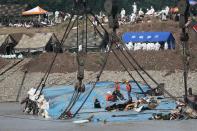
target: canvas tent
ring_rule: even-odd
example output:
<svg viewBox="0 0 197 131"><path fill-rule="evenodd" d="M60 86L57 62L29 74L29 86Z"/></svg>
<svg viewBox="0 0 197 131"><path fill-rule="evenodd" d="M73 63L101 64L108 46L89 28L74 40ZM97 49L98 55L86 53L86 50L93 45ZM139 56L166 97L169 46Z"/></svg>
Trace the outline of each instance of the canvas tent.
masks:
<svg viewBox="0 0 197 131"><path fill-rule="evenodd" d="M89 32L87 35L88 39L87 44L87 50L91 52L100 51L102 47L101 46L102 40L99 36L95 36L94 32ZM75 32L71 34L70 32L69 36L63 44L64 51L65 50L69 50L67 51L73 52L77 51L77 33ZM82 32L80 32L79 35L79 46L82 42ZM85 39L84 42L85 44Z"/></svg>
<svg viewBox="0 0 197 131"><path fill-rule="evenodd" d="M24 12L22 12L22 15L26 16L27 15L39 15L46 14L48 11L45 10L38 6L34 8Z"/></svg>
<svg viewBox="0 0 197 131"><path fill-rule="evenodd" d="M16 43L14 39L13 39L11 35L0 35L0 54L7 55L9 55L14 53L14 49L13 51L15 44L16 46Z"/></svg>
<svg viewBox="0 0 197 131"><path fill-rule="evenodd" d="M175 49L175 39L172 34L173 33L167 32L127 32L122 35L122 39L124 43L130 43L128 42L136 43L140 42L141 43L153 43L160 42L158 43L163 44L167 42L168 44L168 49Z"/></svg>
<svg viewBox="0 0 197 131"><path fill-rule="evenodd" d="M28 53L41 52L47 51L48 52L59 52L61 47L60 46L60 45L56 37L53 33L37 33L32 37L25 35L23 35L21 39L15 48L14 48L16 53L20 53L24 52Z"/></svg>

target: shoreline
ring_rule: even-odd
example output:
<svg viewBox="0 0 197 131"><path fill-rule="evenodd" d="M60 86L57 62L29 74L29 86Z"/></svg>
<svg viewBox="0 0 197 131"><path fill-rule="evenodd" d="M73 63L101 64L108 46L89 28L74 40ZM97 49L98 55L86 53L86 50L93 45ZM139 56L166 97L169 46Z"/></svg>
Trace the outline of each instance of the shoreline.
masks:
<svg viewBox="0 0 197 131"><path fill-rule="evenodd" d="M165 89L170 92L170 93L176 97L182 97L184 94L183 73L179 70L173 72L169 71L146 71L159 83L164 83L165 85ZM4 101L16 101L24 74L24 72L20 71L18 71L7 77L1 82L0 89L1 87L0 96L0 102ZM54 73L50 74L47 81L46 82L46 87L52 87L60 85L67 85L71 84L71 85L75 84L76 80L76 72L72 72L74 73ZM44 75L44 73L39 72L36 72L32 73L27 73L25 80L20 93L19 101L26 96L27 91L31 88L36 88L40 82L41 79ZM114 81L118 80L118 81L122 82L122 80L132 80L129 76L127 72L115 71L104 71L100 79L100 81ZM193 93L197 95L197 89L195 89L196 84L197 86L197 81L195 80L197 77L197 72L193 71L189 73L188 78L188 88L193 88ZM91 81L95 81L96 80L97 72L87 71L85 71L85 74L84 83L87 83ZM142 82L142 81L139 76L135 71L131 71L132 75L134 76L137 81ZM145 78L151 87L155 88L156 86L151 80L146 77ZM145 76L145 73L141 75Z"/></svg>

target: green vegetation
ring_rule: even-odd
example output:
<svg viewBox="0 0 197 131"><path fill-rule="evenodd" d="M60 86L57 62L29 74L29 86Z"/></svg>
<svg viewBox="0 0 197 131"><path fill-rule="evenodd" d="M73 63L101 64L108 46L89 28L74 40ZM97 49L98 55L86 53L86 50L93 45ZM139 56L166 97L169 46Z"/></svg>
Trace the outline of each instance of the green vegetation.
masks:
<svg viewBox="0 0 197 131"><path fill-rule="evenodd" d="M65 11L69 11L69 9L71 9L73 5L73 0L0 0L0 4L27 4L31 7L30 8L38 5L42 7L47 10L52 11L58 10ZM132 5L134 1L136 1L136 2L138 6L139 7L145 10L146 8L150 8L151 4L156 10L160 10L166 6L166 5L171 6L175 5L176 4L178 0L118 0L120 1L120 8L124 7L127 11L131 12L132 8ZM103 10L103 5L105 0L88 0L89 6L92 7L95 12L97 12L101 10Z"/></svg>

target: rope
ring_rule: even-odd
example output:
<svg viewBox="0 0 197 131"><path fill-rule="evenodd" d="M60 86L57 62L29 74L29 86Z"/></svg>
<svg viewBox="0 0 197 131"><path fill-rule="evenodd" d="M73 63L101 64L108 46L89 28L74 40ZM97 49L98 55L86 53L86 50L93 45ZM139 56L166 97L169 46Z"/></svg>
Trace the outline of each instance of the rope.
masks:
<svg viewBox="0 0 197 131"><path fill-rule="evenodd" d="M144 95L145 96L147 95L145 93L139 84L133 76L129 71L126 66L125 66L123 62L118 56L115 52L113 48L112 51L113 52L115 56L118 60L120 63L121 65L122 63L122 65L126 71L127 71L129 75L134 81L137 85L138 87Z"/></svg>
<svg viewBox="0 0 197 131"><path fill-rule="evenodd" d="M82 103L80 107L78 109L73 115L73 117L75 117L81 109L89 97L96 86L97 82L99 81L103 71L105 67L110 53L112 46L112 44L110 44L109 48L110 46L110 48L105 57L105 60L98 75L97 76L96 82L94 83L93 84L92 88L85 99Z"/></svg>
<svg viewBox="0 0 197 131"><path fill-rule="evenodd" d="M85 14L86 18L86 21L85 19L86 25L85 29L86 27L86 44L85 42L86 46L86 48L85 46L86 50L86 54L87 53L88 43L87 39L88 41L88 33L87 35L88 31L88 17L86 12L86 16Z"/></svg>
<svg viewBox="0 0 197 131"><path fill-rule="evenodd" d="M3 77L0 81L0 83L6 79L6 78L10 77L10 75L14 74L16 72L21 68L22 68L23 65L19 65L19 64L20 63L25 60L21 60L17 65L16 65L10 69L8 70L11 71L9 70L13 69L13 71L9 72L7 71L6 70L7 75ZM14 70L14 69L15 69L16 70Z"/></svg>
<svg viewBox="0 0 197 131"><path fill-rule="evenodd" d="M66 37L68 29L71 23L73 17L74 17L73 13L70 19L66 29L62 38L61 43L65 42L64 41L65 36Z"/></svg>
<svg viewBox="0 0 197 131"><path fill-rule="evenodd" d="M74 100L72 101L74 101L70 107L70 109L69 107L67 112L70 112L73 107L79 99L81 95L81 92L77 92L77 94Z"/></svg>
<svg viewBox="0 0 197 131"><path fill-rule="evenodd" d="M67 112L69 110L70 110L73 104L77 97L79 92L78 92L75 90L73 94L69 104L65 110L65 112L63 114Z"/></svg>
<svg viewBox="0 0 197 131"><path fill-rule="evenodd" d="M73 93L72 97L68 105L64 111L60 116L59 119L63 118L66 114L66 113L70 111L78 100L81 94L82 93L77 90L76 89ZM85 20L83 17L83 24L82 39L82 44L83 52L87 53L87 14L86 16L86 28L85 26L86 32L86 36L85 51L84 48L84 31L85 33L84 28ZM77 16L77 20L76 18L77 22L77 59L78 65L80 64L79 59L79 55L80 55L78 51L79 49L78 50L79 44L79 28L78 30L79 26L78 15Z"/></svg>
<svg viewBox="0 0 197 131"><path fill-rule="evenodd" d="M126 69L129 74L133 78L134 81L136 82L137 85L140 89L144 95L146 95L139 84L137 83L137 81L135 81L135 78L133 77L132 74L127 70L127 68ZM102 24L97 20L97 18L96 19L98 23L102 26ZM99 34L101 34L100 31L96 28ZM103 27L105 31L107 32L106 29ZM103 35L100 35L103 38L104 36ZM96 26L93 24L93 26ZM122 61L121 64L123 64ZM94 16L94 14L92 14ZM116 44L116 42L114 42ZM126 67L123 65L124 67ZM90 19L89 20L91 21ZM130 63L132 64L131 62ZM112 46L112 45L111 45ZM112 50L113 51L113 50ZM140 74L141 75L141 74ZM143 77L142 77L143 78ZM147 83L147 82L146 82ZM148 85L148 84L147 85Z"/></svg>
<svg viewBox="0 0 197 131"><path fill-rule="evenodd" d="M123 46L128 54L132 59L138 67L139 68L154 82L158 87L159 85L159 83L152 77L150 75L147 71L144 70L142 66L140 66L140 65L135 59L132 55L127 47L117 35L115 37L119 40L117 41L121 41L120 42ZM107 31L103 26L98 19L94 14L95 13L90 12L91 15L96 18L96 20L98 23L102 28L106 33ZM175 98L172 94L167 91L168 90L163 89L164 93L165 93L169 96L175 100L177 100L177 98ZM100 31L96 28L99 33ZM101 35L100 35L101 37L103 36Z"/></svg>
<svg viewBox="0 0 197 131"><path fill-rule="evenodd" d="M24 84L25 79L28 72L29 71L25 71L20 85L19 89L17 94L16 101L19 101L19 98L21 94L22 88Z"/></svg>
<svg viewBox="0 0 197 131"><path fill-rule="evenodd" d="M58 56L58 52L56 52L54 57L47 72L45 74L41 80L38 86L37 87L37 88L34 94L36 94L40 86L42 85L41 90L39 93L38 98L37 98L38 100L40 96L42 91L45 86L47 80L51 71L57 56ZM68 24L62 39L60 45L62 46L65 41L65 38L66 40L68 36L74 25L76 21L76 18L75 20L69 30L69 26L70 26L73 16L73 14L70 19L69 24ZM77 18L78 20L78 17Z"/></svg>
<svg viewBox="0 0 197 131"><path fill-rule="evenodd" d="M68 111L70 111L78 100L81 94L79 95L78 96L77 100L73 100L77 98L74 98L77 96L75 95L77 92L75 89L74 93L73 93L70 101L64 112L62 113L58 119L62 119L64 117ZM94 74L92 74L92 75L87 78L92 78ZM71 105L72 103L72 107ZM82 99L83 99L83 98L82 97ZM70 109L69 110L69 108L70 108Z"/></svg>
<svg viewBox="0 0 197 131"><path fill-rule="evenodd" d="M100 32L93 23L88 16L88 19L92 25L93 25L95 30L99 33L100 37L104 38L104 36L103 36L101 32L100 34Z"/></svg>
<svg viewBox="0 0 197 131"><path fill-rule="evenodd" d="M116 44L118 48L127 60L134 69L144 82L147 86L151 88L151 87L147 82L143 76L141 74L136 67L130 60L127 55L125 55L124 51L119 47L117 43L114 44Z"/></svg>
<svg viewBox="0 0 197 131"><path fill-rule="evenodd" d="M100 22L95 14L91 11L89 13L94 17L97 22L105 32L108 32L103 26Z"/></svg>
<svg viewBox="0 0 197 131"><path fill-rule="evenodd" d="M76 89L72 95L71 99L68 105L64 111L59 117L59 119L61 119L65 116L68 111L69 110L70 110L73 105L74 101L77 99L77 95L78 91L77 93Z"/></svg>
<svg viewBox="0 0 197 131"><path fill-rule="evenodd" d="M79 55L84 55L83 58L84 59L84 57L86 57L87 52L88 36L88 18L87 13L83 16L86 18L83 18L83 24L82 39L82 44L83 48L82 46L83 50L82 48L83 53L81 54L78 51L77 49L77 61L79 66L80 64L80 59ZM72 97L67 107L63 113L61 114L59 118L61 119L64 115L71 110L79 98L81 94L79 91L75 90L73 93ZM77 48L78 50L79 42L78 44L79 39L78 36L79 38L79 33L78 28L79 24L78 23L78 18L77 21ZM84 34L85 32L85 37L86 41L85 39L85 45L84 42ZM85 59L84 61L83 59L83 64L85 63Z"/></svg>
<svg viewBox="0 0 197 131"><path fill-rule="evenodd" d="M24 60L21 60L15 63L4 71L0 73L0 76L4 74L16 66Z"/></svg>
<svg viewBox="0 0 197 131"><path fill-rule="evenodd" d="M121 40L118 36L115 36L120 42L126 50L129 55L136 64L149 78L158 86L160 85L145 71L139 64L132 55L126 46ZM165 93L173 99L177 101L178 99L175 97L165 89L163 89L164 94ZM157 89L156 87L155 89Z"/></svg>
<svg viewBox="0 0 197 131"><path fill-rule="evenodd" d="M39 99L42 91L43 91L43 89L45 86L47 80L51 71L55 61L58 54L59 53L56 53L51 64L47 73L46 74L46 78L45 78L43 83L39 94L37 99Z"/></svg>
<svg viewBox="0 0 197 131"><path fill-rule="evenodd" d="M140 65L135 59L132 55L128 48L122 41L118 36L114 36L119 40L117 41L121 41L120 42L125 49L128 54L139 68L154 82L158 87L159 83L154 79L153 80L153 76L152 78L149 73L147 71L146 72L142 66L140 66Z"/></svg>

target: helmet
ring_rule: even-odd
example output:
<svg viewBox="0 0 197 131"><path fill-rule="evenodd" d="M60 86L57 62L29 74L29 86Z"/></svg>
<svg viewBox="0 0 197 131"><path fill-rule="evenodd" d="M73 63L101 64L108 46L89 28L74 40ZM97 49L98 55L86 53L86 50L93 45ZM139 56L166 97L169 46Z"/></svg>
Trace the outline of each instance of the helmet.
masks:
<svg viewBox="0 0 197 131"><path fill-rule="evenodd" d="M112 93L113 92L109 91L106 93L111 95Z"/></svg>
<svg viewBox="0 0 197 131"><path fill-rule="evenodd" d="M117 79L115 82L115 83L119 83Z"/></svg>

